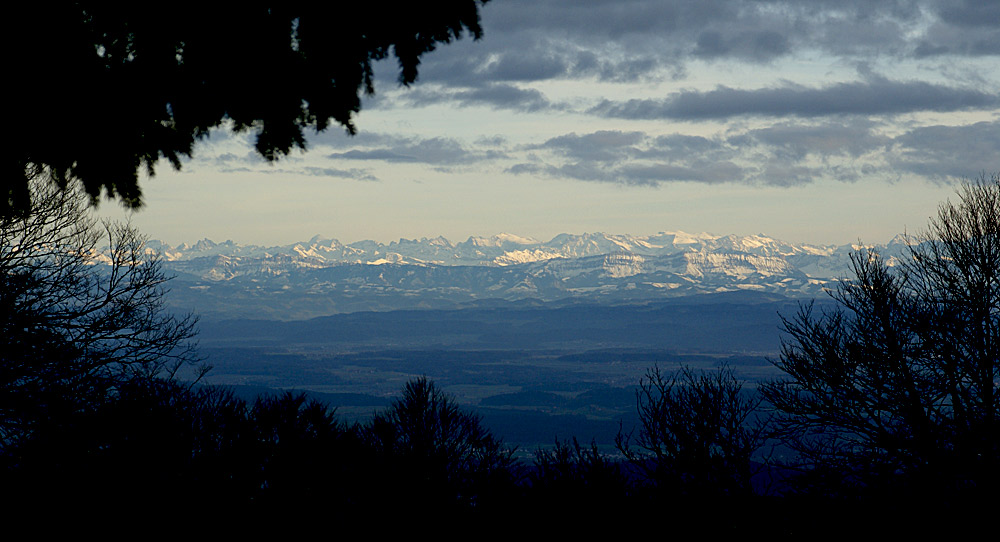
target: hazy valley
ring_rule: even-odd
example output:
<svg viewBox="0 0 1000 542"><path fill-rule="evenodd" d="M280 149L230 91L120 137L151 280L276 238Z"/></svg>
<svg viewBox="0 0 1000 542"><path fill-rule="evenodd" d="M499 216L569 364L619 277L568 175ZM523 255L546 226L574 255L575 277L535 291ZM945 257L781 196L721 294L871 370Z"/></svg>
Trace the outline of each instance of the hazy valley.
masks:
<svg viewBox="0 0 1000 542"><path fill-rule="evenodd" d="M349 244L318 238L277 248L208 241L173 247L153 240L148 246L160 252L172 279L171 308L201 314L201 348L214 368L205 381L234 386L249 395L272 389L301 389L336 406L347 419L362 419L386 405L410 378L427 375L466 406L475 407L489 425L510 441L528 449L573 435L609 445L621 421L635 420L635 387L647 369L655 365L671 371L683 366L710 368L726 364L748 382L748 389L778 374L769 361L780 349L780 315L791 316L805 303L829 304L825 289L847 272L852 246L793 245L763 236L741 237L676 232L643 237L605 234L561 235L546 243L507 234L452 243L442 237L384 244L368 241ZM905 248L899 238L879 249L891 257Z"/></svg>

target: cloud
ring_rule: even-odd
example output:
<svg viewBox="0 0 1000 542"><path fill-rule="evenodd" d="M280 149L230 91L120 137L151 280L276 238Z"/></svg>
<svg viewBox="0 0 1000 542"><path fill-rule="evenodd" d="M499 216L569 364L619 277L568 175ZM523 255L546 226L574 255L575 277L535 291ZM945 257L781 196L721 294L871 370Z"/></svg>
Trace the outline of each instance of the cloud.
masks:
<svg viewBox="0 0 1000 542"><path fill-rule="evenodd" d="M756 180L762 184L788 187L809 184L824 176L822 171L816 168L812 168L801 165L784 163L779 161L772 161L765 164L761 173L756 176Z"/></svg>
<svg viewBox="0 0 1000 542"><path fill-rule="evenodd" d="M640 158L675 161L690 159L693 155L703 160L731 160L736 154L735 150L730 143L722 140L681 134L671 134L656 137L647 149L636 156Z"/></svg>
<svg viewBox="0 0 1000 542"><path fill-rule="evenodd" d="M852 123L828 123L817 125L808 125L784 123L759 129L752 129L738 136L730 137L730 143L740 146L751 144L767 146L777 157L787 161L800 161L811 155L822 157L845 156L856 158L886 148L891 142L891 138L875 133L871 122L865 120Z"/></svg>
<svg viewBox="0 0 1000 542"><path fill-rule="evenodd" d="M386 62L375 64L380 97L393 96L365 108L443 104L526 112L572 109L538 89L538 83L552 81L655 82L680 79L704 63L769 65L780 69L783 60L806 57L831 66L863 63L890 64L933 57L954 57L950 67L970 56L1000 55L1000 29L997 3L978 0L770 0L762 3L739 0L602 0L583 3L569 0L507 0L484 5L481 16L486 36L478 41L464 39L440 48L422 59L418 84L407 92L382 94L397 86L396 66ZM701 119L748 115L807 117L838 114L891 114L914 111L955 111L998 104L995 92L916 81L900 82L874 80L810 88L788 84L756 90L723 86L708 92L681 92L660 100L604 101L591 112L615 118ZM899 102L890 93L903 93Z"/></svg>
<svg viewBox="0 0 1000 542"><path fill-rule="evenodd" d="M537 55L523 55L516 52L505 52L498 55L478 72L482 74L488 74L490 80L499 81L533 81L549 79L566 75L571 65L565 58L559 56L554 53Z"/></svg>
<svg viewBox="0 0 1000 542"><path fill-rule="evenodd" d="M862 119L832 122L821 120L808 122L783 122L764 127L730 131L713 137L672 134L654 136L638 131L599 131L584 134L572 133L550 138L541 143L525 146L521 158L505 168L505 173L512 174L638 186L655 186L670 182L728 183L781 186L801 185L824 179L851 183L866 179L899 179L903 174L935 182L948 182L955 179L975 177L980 171L994 171L996 150L1000 147L1000 121L982 122L961 126L927 126L914 128L896 136L889 135L896 127Z"/></svg>
<svg viewBox="0 0 1000 542"><path fill-rule="evenodd" d="M494 84L489 86L451 93L449 97L461 106L485 105L498 109L513 109L531 112L552 108L552 104L542 93L534 89L523 89L513 85L499 84Z"/></svg>
<svg viewBox="0 0 1000 542"><path fill-rule="evenodd" d="M983 171L989 172L998 170L997 151L1000 147L1000 122L994 121L961 126L949 126L937 125L916 128L894 139L893 146L892 164L895 169L915 174L938 181L947 181L965 178L973 178Z"/></svg>
<svg viewBox="0 0 1000 542"><path fill-rule="evenodd" d="M544 110L562 108L553 104L540 92L534 89L523 89L513 84L491 84L485 86L460 90L455 90L439 86L428 86L401 93L397 98L408 107L417 107L445 103L461 107L483 106L500 110L512 110L526 112L536 112Z"/></svg>
<svg viewBox="0 0 1000 542"><path fill-rule="evenodd" d="M453 166L500 159L506 154L495 147L501 140L484 140L472 149L453 139L440 137L427 139L414 137L401 137L382 134L371 134L358 140L338 141L334 144L339 148L354 147L346 151L329 153L325 157L332 160L379 161L391 163L417 163L438 166Z"/></svg>
<svg viewBox="0 0 1000 542"><path fill-rule="evenodd" d="M529 146L529 149L552 149L565 156L580 160L603 162L615 162L623 160L639 150L634 146L646 139L645 133L634 131L630 132L616 131L600 131L589 134L581 135L572 133L552 138L537 146Z"/></svg>
<svg viewBox="0 0 1000 542"><path fill-rule="evenodd" d="M1000 106L1000 94L964 88L956 88L919 81L900 82L877 78L871 80L836 84L820 88L812 88L790 84L781 87L750 90L737 89L722 86L710 91L689 91L676 93L664 99L635 99L619 102L604 100L589 111L594 114L613 118L640 119L706 120L745 116L782 117L792 116L808 118L836 115L890 115L922 111L947 112L994 108Z"/></svg>
<svg viewBox="0 0 1000 542"><path fill-rule="evenodd" d="M919 38L914 53L920 57L945 55L960 56L985 56L1000 55L1000 3L993 1L971 0L943 0L936 3L935 10L939 17Z"/></svg>
<svg viewBox="0 0 1000 542"><path fill-rule="evenodd" d="M352 168L347 170L334 168L306 167L301 170L302 174L313 176L344 178L353 180L377 182L379 179L365 170Z"/></svg>
<svg viewBox="0 0 1000 542"><path fill-rule="evenodd" d="M665 182L688 181L710 183L744 181L747 174L742 167L727 159L737 155L737 151L722 140L714 140L702 137L677 134L655 137L639 131L624 131L606 130L583 134L571 133L551 138L540 144L526 146L534 161L516 163L506 169L507 173L643 186L655 186Z"/></svg>
<svg viewBox="0 0 1000 542"><path fill-rule="evenodd" d="M998 54L1000 9L997 3L978 0L773 0L766 2L746 2L742 0L652 0L560 1L510 0L485 5L482 16L485 38L476 44L454 44L428 56L423 72L429 81L475 86L476 82L531 81L578 77L639 78L661 68L683 65L693 60L730 60L759 63L770 62L807 50L854 61L879 57L916 58L930 54L970 55ZM644 66L639 72L626 67Z"/></svg>
<svg viewBox="0 0 1000 542"><path fill-rule="evenodd" d="M699 34L693 54L696 57L713 59L723 57L731 57L760 62L767 61L787 54L791 48L788 37L777 32L768 30L760 31L740 32L733 35L723 33L716 30L707 30Z"/></svg>
<svg viewBox="0 0 1000 542"><path fill-rule="evenodd" d="M205 159L219 168L236 167L245 167L248 165L261 165L267 163L265 159L255 152L248 152L237 154L230 152L224 152L224 153L213 155Z"/></svg>
<svg viewBox="0 0 1000 542"><path fill-rule="evenodd" d="M643 166L631 165L621 168L618 172L623 178L627 179L629 184L658 184L662 182L691 181L712 184L730 182L743 182L746 178L746 171L741 167L731 162L704 162L691 165L679 165L668 163L657 163Z"/></svg>

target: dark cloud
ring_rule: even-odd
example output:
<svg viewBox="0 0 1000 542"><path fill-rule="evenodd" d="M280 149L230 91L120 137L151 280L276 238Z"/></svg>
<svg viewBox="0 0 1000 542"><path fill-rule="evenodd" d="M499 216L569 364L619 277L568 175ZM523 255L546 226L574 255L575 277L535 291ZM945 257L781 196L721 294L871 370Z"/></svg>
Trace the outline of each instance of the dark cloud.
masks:
<svg viewBox="0 0 1000 542"><path fill-rule="evenodd" d="M488 147L498 149L506 148L509 144L506 137L498 134L499 135L487 136L483 136L476 139L475 144L482 147Z"/></svg>
<svg viewBox="0 0 1000 542"><path fill-rule="evenodd" d="M964 178L973 178L983 171L994 171L998 168L997 159L997 152L1000 147L1000 121L993 121L961 126L931 126L916 128L894 139L892 165L896 170L908 172L939 181L945 181Z"/></svg>
<svg viewBox="0 0 1000 542"><path fill-rule="evenodd" d="M453 139L447 138L432 138L428 139L397 137L382 134L372 134L355 142L354 148L343 152L330 153L326 157L333 160L379 161L393 163L419 163L437 166L452 166L499 159L505 156L503 152L489 147L488 143L480 148L470 149Z"/></svg>
<svg viewBox="0 0 1000 542"><path fill-rule="evenodd" d="M334 168L306 167L301 170L301 173L312 176L343 178L362 181L369 181L373 182L378 181L377 177L365 170L359 169L346 169L348 170Z"/></svg>
<svg viewBox="0 0 1000 542"><path fill-rule="evenodd" d="M505 169L503 172L518 175L526 174L533 175L545 174L545 167L539 164L525 163L519 163Z"/></svg>
<svg viewBox="0 0 1000 542"><path fill-rule="evenodd" d="M672 134L658 137L650 144L649 148L638 154L637 157L647 159L676 161L689 159L693 157L698 157L704 160L731 160L736 154L734 148L726 142L718 139L711 139L700 136L694 136L679 134Z"/></svg>
<svg viewBox="0 0 1000 542"><path fill-rule="evenodd" d="M378 101L365 100L365 108L444 104L525 112L572 109L561 103L555 103L532 84L555 80L597 80L609 82L638 82L682 78L693 61L767 64L800 54L851 63L934 57L1000 55L1000 2L993 0L773 0L750 2L743 0L508 0L487 3L481 11L485 36L482 40L461 39L423 57L417 86L396 94L398 69L392 62L375 63ZM706 119L745 115L810 117L843 114L893 114L914 111L954 111L998 105L997 94L971 88L919 82L866 81L811 88L786 85L773 88L750 90L722 86L713 91L679 93L660 100L604 101L591 112L618 118Z"/></svg>
<svg viewBox="0 0 1000 542"><path fill-rule="evenodd" d="M208 164L221 171L230 172L247 172L252 171L254 167L259 168L269 163L256 152L248 152L237 154L230 152L224 152L220 154L211 154L212 147L210 146L204 149L200 149L195 155L194 161Z"/></svg>
<svg viewBox="0 0 1000 542"><path fill-rule="evenodd" d="M629 177L622 174L619 168L609 167L599 162L579 161L546 168L545 172L550 176L558 178L567 178L576 180L604 182L633 185L656 185L656 181Z"/></svg>
<svg viewBox="0 0 1000 542"><path fill-rule="evenodd" d="M528 112L534 112L549 109L556 109L560 107L553 104L540 92L534 89L523 89L511 84L492 84L486 86L461 90L452 90L441 87L424 87L405 92L399 98L409 106L424 106L443 103L453 104L459 107L484 106L496 109L505 109Z"/></svg>
<svg viewBox="0 0 1000 542"><path fill-rule="evenodd" d="M664 182L691 181L711 184L731 182L743 182L746 177L746 173L742 167L730 162L704 162L689 166L666 163L661 163L639 166L626 166L617 171L622 177L629 180L630 184L657 184Z"/></svg>
<svg viewBox="0 0 1000 542"><path fill-rule="evenodd" d="M249 162L254 163L262 163L265 161L258 153L252 152L237 154L230 152L226 152L215 156L210 159L216 166L223 166L231 164L236 164L245 165Z"/></svg>
<svg viewBox="0 0 1000 542"><path fill-rule="evenodd" d="M567 78L595 78L614 81L631 81L677 75L690 60L729 60L760 63L772 62L798 52L813 51L854 61L882 58L914 58L930 55L1000 55L1000 3L993 0L773 0L749 3L743 0L618 0L583 2L571 0L508 0L487 4L481 12L485 36L481 41L463 40L437 50L422 63L422 82L476 88L495 83L540 81Z"/></svg>
<svg viewBox="0 0 1000 542"><path fill-rule="evenodd" d="M989 56L1000 55L1000 2L993 0L938 0L933 8L939 17L916 41L915 54L919 57L946 55L969 56Z"/></svg>
<svg viewBox="0 0 1000 542"><path fill-rule="evenodd" d="M713 59L723 57L733 57L741 59L761 62L768 61L786 54L790 49L790 43L786 36L774 31L741 32L734 34L728 34L715 30L708 30L699 34L693 54L697 57Z"/></svg>
<svg viewBox="0 0 1000 542"><path fill-rule="evenodd" d="M542 80L565 76L569 72L570 65L566 59L551 53L546 55L524 55L517 52L505 52L478 71L482 75L486 75L488 80L501 81L533 81Z"/></svg>
<svg viewBox="0 0 1000 542"><path fill-rule="evenodd" d="M728 162L714 162L691 165L664 163L632 164L610 165L606 163L582 161L555 165L548 165L524 163L516 164L507 169L506 173L517 174L525 174L577 180L612 183L635 186L656 186L666 182L700 182L712 184L730 182L745 182L746 172L738 165Z"/></svg>
<svg viewBox="0 0 1000 542"><path fill-rule="evenodd" d="M462 106L470 106L483 105L499 109L513 109L531 112L551 108L552 104L545 97L542 93L534 89L523 89L513 85L503 84L494 84L489 86L451 93L450 98Z"/></svg>
<svg viewBox="0 0 1000 542"><path fill-rule="evenodd" d="M822 171L817 169L795 164L790 164L779 161L774 161L766 163L762 172L755 177L756 181L761 184L790 187L800 185L809 184L824 176Z"/></svg>
<svg viewBox="0 0 1000 542"><path fill-rule="evenodd" d="M987 27L995 30L1000 23L1000 2L993 0L949 0L938 2L939 13L942 22L962 28L974 28Z"/></svg>
<svg viewBox="0 0 1000 542"><path fill-rule="evenodd" d="M366 108L441 104L529 112L569 108L553 101L531 85L551 80L595 80L627 83L682 78L693 61L766 64L802 54L853 64L934 57L1000 55L1000 2L979 0L771 0L751 3L743 0L605 0L582 2L571 0L509 0L488 3L481 11L485 37L478 41L464 39L440 48L423 59L417 86L404 93L387 92L397 88L397 67L388 61L375 64L380 101L364 103ZM724 86L710 92L685 92L662 99L604 102L592 112L614 117L695 119L720 118L736 115L794 116L807 117L837 114L890 114L914 111L953 111L997 105L997 95L970 88L918 82L895 82L875 80L812 88L788 85L751 91Z"/></svg>
<svg viewBox="0 0 1000 542"><path fill-rule="evenodd" d="M743 168L724 158L735 156L735 151L722 142L701 137L676 134L653 138L640 131L608 131L584 134L571 133L549 139L540 144L526 147L530 151L546 151L543 155L534 154L535 162L518 163L506 169L507 173L532 175L632 185L654 186L664 182L687 181L712 183L719 182L742 181L746 176Z"/></svg>
<svg viewBox="0 0 1000 542"><path fill-rule="evenodd" d="M1000 94L933 84L919 81L901 82L876 78L871 80L836 84L821 88L812 88L789 84L782 87L750 90L736 89L723 86L706 92L691 91L676 93L662 100L636 99L621 102L603 101L590 111L601 116L631 119L659 119L692 120L723 119L736 116L797 117L818 117L834 115L890 115L921 111L949 112L1000 107Z"/></svg>
<svg viewBox="0 0 1000 542"><path fill-rule="evenodd" d="M647 138L643 132L599 131L590 134L580 135L573 133L549 139L541 145L529 147L529 149L543 148L555 150L565 156L580 160L603 162L615 162L623 160L638 152L636 145Z"/></svg>
<svg viewBox="0 0 1000 542"><path fill-rule="evenodd" d="M327 156L327 158L334 159L363 160L377 160L391 162L426 162L425 158L412 153L406 154L388 149L375 149L373 150L352 150L341 153L334 153Z"/></svg>
<svg viewBox="0 0 1000 542"><path fill-rule="evenodd" d="M776 156L785 160L800 161L811 155L822 157L841 156L849 156L854 158L883 149L891 143L891 139L873 132L873 124L867 120L851 123L831 123L819 125L782 124L751 130L743 134L730 138L730 143L740 146L751 144L767 146Z"/></svg>
<svg viewBox="0 0 1000 542"><path fill-rule="evenodd" d="M920 57L931 57L947 55L974 56L995 56L1000 55L1000 29L995 28L985 29L963 29L952 26L936 25L929 30L926 38L920 41L915 49L915 54Z"/></svg>
<svg viewBox="0 0 1000 542"><path fill-rule="evenodd" d="M932 126L916 128L894 137L884 132L888 127L862 119L849 122L783 123L731 134L724 138L672 134L653 137L638 131L602 131L585 134L569 133L526 148L528 159L507 167L505 172L510 174L645 186L674 182L729 183L781 186L793 186L811 183L821 179L854 182L864 179L895 179L907 174L933 181L945 181L975 177L980 171L994 171L996 151L1000 146L1000 121L983 122L962 126Z"/></svg>
<svg viewBox="0 0 1000 542"><path fill-rule="evenodd" d="M376 132L365 130L362 124L354 136L342 131L334 129L307 135L307 146L311 149L317 147L326 147L336 149L349 149L359 147L370 147L380 145L389 145L400 138Z"/></svg>

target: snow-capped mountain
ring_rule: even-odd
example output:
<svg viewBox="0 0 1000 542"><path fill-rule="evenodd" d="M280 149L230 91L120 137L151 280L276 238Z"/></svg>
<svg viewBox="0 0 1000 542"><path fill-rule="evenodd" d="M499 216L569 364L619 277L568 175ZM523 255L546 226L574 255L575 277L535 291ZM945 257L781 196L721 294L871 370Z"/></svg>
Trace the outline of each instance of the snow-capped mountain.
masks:
<svg viewBox="0 0 1000 542"><path fill-rule="evenodd" d="M603 233L561 234L546 242L505 233L488 237L469 237L465 242L453 243L443 237L399 240L386 244L373 241L361 241L345 245L337 240L315 236L308 241L283 246L267 247L235 244L231 240L219 244L205 238L192 245L186 243L173 247L158 241L150 241L148 246L160 252L168 262L188 261L203 257L220 255L245 258L265 258L269 256L288 255L323 266L357 263L373 263L383 260L416 264L445 265L508 265L561 258L571 259L615 253L628 253L645 256L662 256L685 252L709 252L742 253L768 257L832 257L845 247L810 245L794 245L761 235L743 236L717 236L705 233L662 232L651 236L616 235Z"/></svg>
<svg viewBox="0 0 1000 542"><path fill-rule="evenodd" d="M816 297L835 280L848 275L851 252L861 247L791 244L762 235L742 236L663 232L648 236L619 235L600 233L562 234L546 242L504 233L488 237L472 237L455 244L444 238L403 239L385 244L369 240L347 244L318 236L304 242L271 248L205 240L173 247L153 240L147 246L161 254L166 272L176 275L172 290L191 293L179 302L205 312L244 313L243 306L253 305L275 317L292 318L351 311L443 306L488 299L516 300L529 298L548 301L570 298L599 301L645 300L679 295L746 290L796 297ZM897 238L878 249L891 260L905 250L906 238Z"/></svg>

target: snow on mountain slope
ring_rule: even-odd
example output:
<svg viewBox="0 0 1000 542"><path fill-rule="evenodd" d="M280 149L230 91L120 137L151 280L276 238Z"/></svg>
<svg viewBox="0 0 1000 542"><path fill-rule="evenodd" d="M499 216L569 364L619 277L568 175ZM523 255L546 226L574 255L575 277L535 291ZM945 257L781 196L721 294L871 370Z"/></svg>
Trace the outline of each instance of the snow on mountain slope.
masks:
<svg viewBox="0 0 1000 542"><path fill-rule="evenodd" d="M566 298L636 300L702 293L747 290L802 297L819 295L832 281L848 275L852 246L791 244L762 235L741 236L661 232L647 237L601 233L561 234L546 242L505 233L453 243L442 237L394 241L388 244L368 240L347 244L320 236L287 246L267 247L204 240L174 247L152 240L147 247L162 255L166 272L177 275L179 284L195 293L188 301L194 305L218 297L216 309L225 314L228 303L242 303L251 298L270 299L271 294L291 312L304 298L313 299L324 311L381 310L404 307L437 306L491 298L556 300ZM875 248L889 259L902 255L908 240L901 238Z"/></svg>

